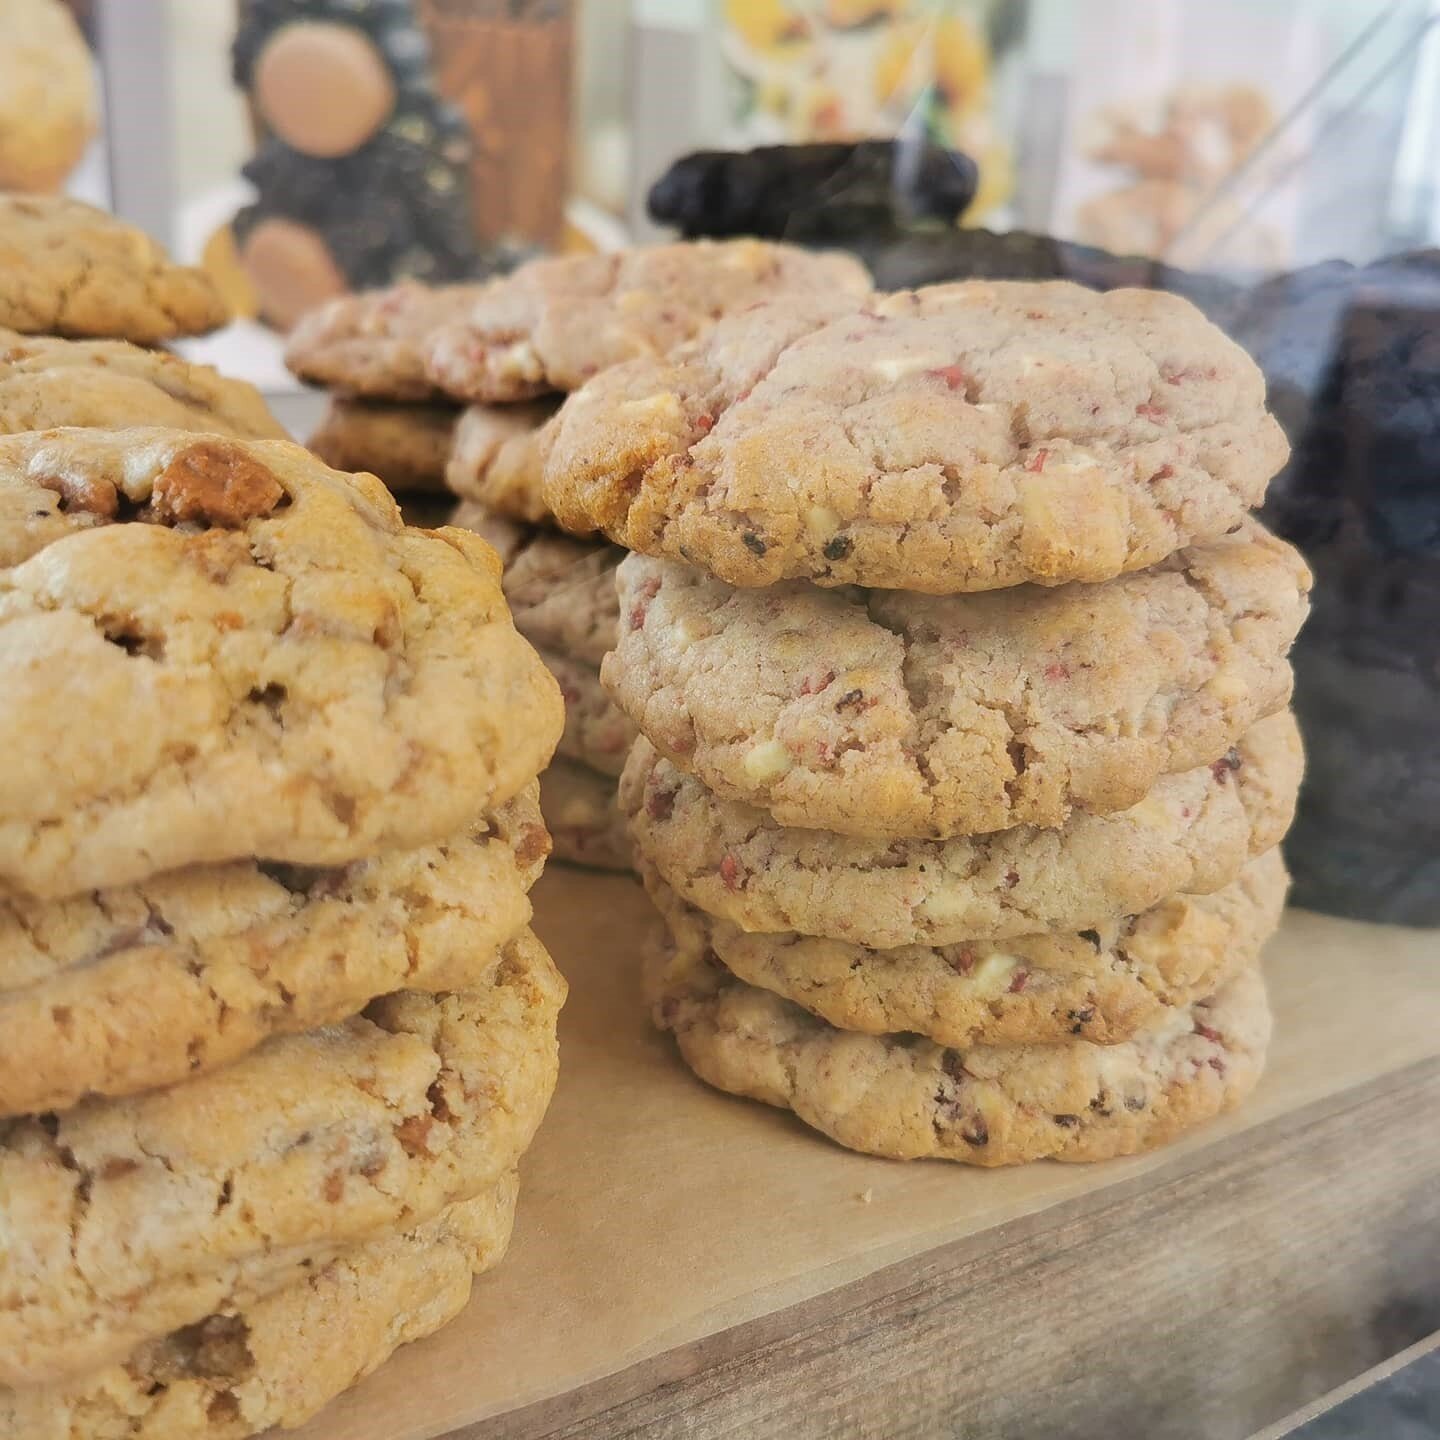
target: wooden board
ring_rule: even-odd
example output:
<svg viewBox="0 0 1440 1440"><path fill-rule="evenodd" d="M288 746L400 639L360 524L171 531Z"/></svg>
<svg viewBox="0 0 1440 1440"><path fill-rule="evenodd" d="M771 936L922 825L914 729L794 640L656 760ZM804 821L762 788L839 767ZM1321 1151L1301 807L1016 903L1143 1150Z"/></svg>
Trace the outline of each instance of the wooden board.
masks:
<svg viewBox="0 0 1440 1440"><path fill-rule="evenodd" d="M1278 1026L1268 1073L1252 1103L1167 1151L1094 1167L1047 1164L984 1173L935 1162L900 1164L846 1153L778 1111L716 1094L691 1077L641 1013L637 945L651 912L634 882L555 867L536 890L537 926L572 985L562 1024L562 1084L525 1166L515 1242L503 1267L478 1281L470 1309L445 1332L406 1351L300 1433L313 1440L413 1440L548 1436L1055 1436L1240 1437L1259 1430L1440 1326L1440 932L1393 930L1292 912L1266 956Z"/></svg>

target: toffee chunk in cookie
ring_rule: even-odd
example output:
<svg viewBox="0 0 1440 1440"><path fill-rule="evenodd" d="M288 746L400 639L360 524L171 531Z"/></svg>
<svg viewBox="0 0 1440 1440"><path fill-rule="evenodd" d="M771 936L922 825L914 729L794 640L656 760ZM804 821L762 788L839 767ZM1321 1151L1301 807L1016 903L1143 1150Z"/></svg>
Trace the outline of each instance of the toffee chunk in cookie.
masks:
<svg viewBox="0 0 1440 1440"><path fill-rule="evenodd" d="M0 664L9 680L0 699L0 744L11 759L0 774L0 886L47 899L137 881L170 868L249 857L326 866L444 839L522 789L549 758L564 722L556 684L511 623L494 551L469 532L406 530L390 495L372 476L337 474L298 446L276 441L242 442L162 430L64 430L0 438ZM103 724L55 724L59 717L104 716Z"/></svg>
<svg viewBox="0 0 1440 1440"><path fill-rule="evenodd" d="M944 593L1105 579L1154 565L1185 546L1219 539L1259 504L1288 447L1266 409L1264 379L1252 360L1184 300L1136 289L1099 294L1066 283L967 282L861 300L833 294L772 301L727 317L671 358L642 358L604 371L571 398L544 434L545 498L564 529L600 531L634 551L686 561L738 587L766 586L787 579Z"/></svg>
<svg viewBox="0 0 1440 1440"><path fill-rule="evenodd" d="M718 795L764 808L782 825L888 837L949 835L1064 823L1073 809L1109 812L1135 805L1163 774L1191 768L1227 751L1253 723L1286 704L1293 680L1285 656L1307 610L1309 574L1296 552L1247 519L1234 536L1179 552L1156 567L1099 585L1029 586L975 595L938 597L889 590L825 589L795 581L762 590L735 589L687 565L632 555L619 569L620 638L602 673L609 690L654 746Z"/></svg>

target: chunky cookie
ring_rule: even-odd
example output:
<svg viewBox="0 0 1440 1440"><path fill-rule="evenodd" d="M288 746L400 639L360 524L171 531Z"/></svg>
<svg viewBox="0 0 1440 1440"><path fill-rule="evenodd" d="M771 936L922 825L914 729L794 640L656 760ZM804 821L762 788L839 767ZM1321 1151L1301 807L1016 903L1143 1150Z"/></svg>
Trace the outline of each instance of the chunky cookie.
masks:
<svg viewBox="0 0 1440 1440"><path fill-rule="evenodd" d="M751 934L686 904L645 861L637 866L670 931L714 955L735 977L793 1002L840 1029L878 1035L910 1032L949 1045L1063 1042L1075 1036L1100 1045L1115 1044L1163 1022L1168 1013L1202 999L1256 960L1261 947L1279 924L1288 882L1278 848L1247 864L1237 879L1209 896L1172 896L1149 910L1100 923L1093 929L933 947L912 945L884 951L795 933Z"/></svg>
<svg viewBox="0 0 1440 1440"><path fill-rule="evenodd" d="M472 405L464 411L455 431L454 443L444 477L450 489L461 497L478 503L491 513L537 525L551 519L543 498L543 473L537 435L540 428L554 414L555 406L551 401L543 400L502 406Z"/></svg>
<svg viewBox="0 0 1440 1440"><path fill-rule="evenodd" d="M1247 519L1236 534L1101 585L1031 586L967 596L931 596L887 590L822 589L800 581L760 590L736 589L679 563L632 555L619 567L620 638L602 673L607 687L656 748L719 795L766 809L780 824L876 836L942 836L1065 822L1073 808L1106 813L1133 805L1166 773L1192 768L1227 750L1255 721L1287 704L1293 682L1286 655L1306 611L1310 576L1298 553Z"/></svg>
<svg viewBox="0 0 1440 1440"><path fill-rule="evenodd" d="M555 859L596 869L627 870L633 867L633 853L623 815L618 808L614 780L573 761L559 757L540 778L540 804L545 823L551 834Z"/></svg>
<svg viewBox="0 0 1440 1440"><path fill-rule="evenodd" d="M128 340L140 344L153 344L180 336L206 333L225 324L230 317L219 291L204 270L174 264L162 248L142 232L91 206L63 197L0 195L0 325L20 332Z"/></svg>
<svg viewBox="0 0 1440 1440"><path fill-rule="evenodd" d="M443 490L452 437L456 427L456 412L449 406L356 401L337 396L331 402L319 427L309 438L308 447L331 467L346 471L368 471L379 476L392 491Z"/></svg>
<svg viewBox="0 0 1440 1440"><path fill-rule="evenodd" d="M285 439L288 433L270 411L259 391L248 383L223 376L209 366L189 363L172 354L119 341L75 341L0 330L0 434L68 426L104 429L149 426L220 434L236 438Z"/></svg>
<svg viewBox="0 0 1440 1440"><path fill-rule="evenodd" d="M96 120L95 64L70 8L58 0L7 0L5 13L6 41L0 48L0 191L51 192L59 189L80 160L94 132Z"/></svg>
<svg viewBox="0 0 1440 1440"><path fill-rule="evenodd" d="M298 446L139 430L67 430L0 438L0 727L0 746L10 758L0 777L0 885L47 898L137 881L173 867L251 857L327 866L444 838L520 790L546 763L563 723L555 683L509 621L494 551L464 530L406 530L391 497L374 477L334 473Z"/></svg>
<svg viewBox="0 0 1440 1440"><path fill-rule="evenodd" d="M637 732L634 725L611 701L593 667L560 654L541 651L541 658L559 683L566 707L565 727L557 752L608 776L619 777Z"/></svg>
<svg viewBox="0 0 1440 1440"><path fill-rule="evenodd" d="M1243 970L1212 997L1173 1012L1162 1025L1111 1047L1088 1044L942 1046L914 1036L871 1036L838 1030L778 996L744 984L683 938L673 945L655 944L646 959L645 988L657 1026L673 1032L687 1065L716 1088L791 1110L803 1121L851 1149L898 1159L932 1157L989 1167L1047 1159L1090 1162L1156 1147L1242 1101L1259 1079L1270 1031L1270 1012L1258 968Z"/></svg>
<svg viewBox="0 0 1440 1440"><path fill-rule="evenodd" d="M231 1062L273 1035L296 1033L345 1019L376 997L397 990L447 991L486 983L505 945L529 923L528 893L550 848L533 784L521 796L442 843L328 869L240 862L167 872L131 887L103 890L53 902L0 898L0 1116L65 1109L90 1095L123 1095L184 1080Z"/></svg>
<svg viewBox="0 0 1440 1440"><path fill-rule="evenodd" d="M1111 815L1078 813L1059 829L1024 827L948 840L872 839L781 827L759 809L719 799L659 755L642 736L632 751L618 793L638 851L690 903L749 932L797 931L879 949L910 945L950 945L1050 931L1076 931L1153 907L1168 895L1210 893L1233 881L1250 858L1278 844L1293 814L1303 761L1294 717L1283 712L1259 722L1233 749L1209 765L1163 777L1138 805Z"/></svg>
<svg viewBox="0 0 1440 1440"><path fill-rule="evenodd" d="M513 1171L479 1197L451 1206L433 1219L354 1247L315 1273L249 1304L220 1311L139 1348L125 1360L73 1380L0 1392L0 1440L93 1440L100 1436L123 1436L130 1440L175 1440L179 1436L218 1440L238 1440L276 1426L293 1429L385 1361L399 1347L436 1331L456 1316L469 1299L472 1277L498 1264L508 1246L518 1184Z"/></svg>
<svg viewBox="0 0 1440 1440"><path fill-rule="evenodd" d="M438 391L426 376L422 346L429 333L450 321L481 293L482 286L465 284L431 287L407 281L385 289L338 297L311 311L290 332L284 361L299 378L347 394L382 400L412 402L434 400Z"/></svg>
<svg viewBox="0 0 1440 1440"><path fill-rule="evenodd" d="M554 531L523 526L493 515L474 502L461 502L450 523L479 532L498 552L504 563L503 587L519 631L543 650L565 654L598 666L615 645L619 626L615 571L626 553L617 546L572 538Z"/></svg>
<svg viewBox="0 0 1440 1440"><path fill-rule="evenodd" d="M0 1193L6 1197L6 1246L0 1250L0 1384L44 1384L121 1360L135 1348L220 1311L244 1306L385 1231L413 1226L501 1181L528 1145L548 1103L556 1075L556 1020L566 986L538 941L528 934L512 944L487 986L443 995L404 992L375 1001L360 1018L269 1043L229 1067L147 1096L91 1102L60 1115L0 1123Z"/></svg>
<svg viewBox="0 0 1440 1440"><path fill-rule="evenodd" d="M1066 283L967 282L859 301L838 295L774 301L725 318L680 355L636 360L603 372L570 399L538 441L545 453L545 499L563 527L580 533L598 529L632 550L686 560L737 586L754 587L789 579L945 593L1105 579L1156 564L1179 548L1220 538L1256 506L1288 453L1283 434L1265 410L1264 377L1250 358L1183 299L1132 289L1100 294Z"/></svg>
<svg viewBox="0 0 1440 1440"><path fill-rule="evenodd" d="M486 287L457 316L454 308L425 339L427 371L432 382L451 395L467 401L510 402L554 391L574 391L603 369L636 356L661 356L701 332L719 317L777 295L866 296L872 285L860 262L842 253L820 254L773 242L744 239L724 241L695 241L609 253L535 260Z"/></svg>

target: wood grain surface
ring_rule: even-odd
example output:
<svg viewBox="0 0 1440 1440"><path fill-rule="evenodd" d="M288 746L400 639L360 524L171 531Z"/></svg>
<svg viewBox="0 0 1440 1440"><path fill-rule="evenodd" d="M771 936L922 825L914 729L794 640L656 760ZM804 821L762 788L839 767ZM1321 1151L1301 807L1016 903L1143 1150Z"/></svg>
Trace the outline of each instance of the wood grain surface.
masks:
<svg viewBox="0 0 1440 1440"><path fill-rule="evenodd" d="M555 868L536 891L539 930L571 982L558 1097L525 1166L515 1243L503 1267L478 1281L470 1309L443 1333L406 1351L300 1432L311 1440L489 1440L493 1437L1107 1437L1242 1440L1440 1326L1440 934L1368 926L1293 912L1266 956L1278 1026L1269 1071L1251 1104L1164 1152L1088 1167L1047 1164L985 1173L928 1161L905 1165L846 1153L779 1112L712 1093L686 1072L640 1012L636 966L648 904L633 881Z"/></svg>

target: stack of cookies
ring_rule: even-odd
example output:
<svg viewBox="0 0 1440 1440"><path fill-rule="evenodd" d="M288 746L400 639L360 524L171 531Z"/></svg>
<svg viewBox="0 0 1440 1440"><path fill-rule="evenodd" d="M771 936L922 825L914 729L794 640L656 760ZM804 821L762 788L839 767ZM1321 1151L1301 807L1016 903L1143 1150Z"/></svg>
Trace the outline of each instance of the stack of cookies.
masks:
<svg viewBox="0 0 1440 1440"><path fill-rule="evenodd" d="M779 294L865 296L871 287L862 266L846 256L812 254L788 246L744 240L684 243L614 254L541 259L487 285L426 288L412 284L332 302L301 323L288 346L288 362L300 377L369 399L338 399L311 445L333 464L372 468L394 486L406 482L373 435L383 414L387 423L430 428L436 448L454 427L445 480L462 502L452 521L483 533L506 558L505 589L519 629L538 646L566 696L567 718L558 760L541 781L541 803L559 857L600 868L628 868L631 852L616 802L616 783L635 735L631 724L609 701L599 681L599 661L617 640L613 572L623 553L614 546L561 534L542 493L537 437L563 397L619 361L663 354L700 334L720 316ZM360 441L362 423L371 426L371 438Z"/></svg>
<svg viewBox="0 0 1440 1440"><path fill-rule="evenodd" d="M463 530L411 531L373 477L337 475L297 445L169 429L56 429L0 439L0 955L0 1438L26 1440L98 1435L239 1437L303 1420L406 1342L440 1327L467 1301L472 1277L504 1254L516 1196L515 1168L545 1110L556 1075L556 1018L566 987L531 932L529 892L548 850L534 784L563 724L557 687L509 619L493 550Z"/></svg>
<svg viewBox="0 0 1440 1440"><path fill-rule="evenodd" d="M636 552L619 567L620 641L601 671L610 694L641 731L620 785L641 871L666 924L645 972L649 1003L693 1069L717 1087L778 1105L858 1151L993 1165L1041 1158L1094 1159L1156 1145L1242 1099L1261 1073L1270 1021L1256 956L1279 919L1287 880L1276 848L1292 816L1301 767L1286 653L1306 611L1309 576L1297 554L1249 517L1287 453L1254 363L1183 300L1147 292L1092 293L1072 285L968 283L859 301L842 296L777 301L728 318L670 359L615 366L571 397L539 442L547 501L568 529L596 528Z"/></svg>

